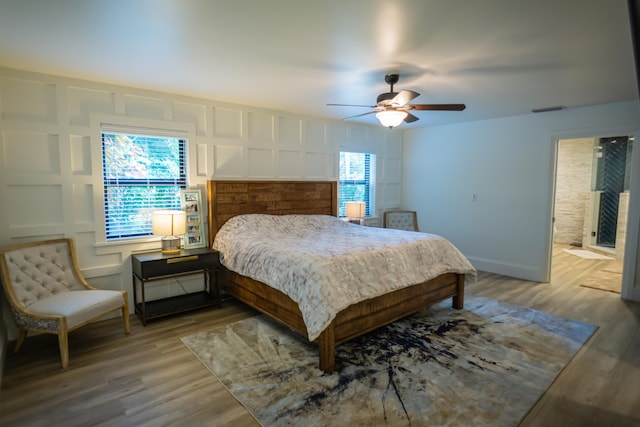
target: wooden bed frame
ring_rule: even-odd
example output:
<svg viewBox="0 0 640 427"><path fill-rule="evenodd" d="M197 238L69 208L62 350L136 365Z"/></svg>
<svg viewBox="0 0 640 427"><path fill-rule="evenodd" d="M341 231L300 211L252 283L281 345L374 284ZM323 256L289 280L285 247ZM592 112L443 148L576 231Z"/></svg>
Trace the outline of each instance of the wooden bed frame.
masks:
<svg viewBox="0 0 640 427"><path fill-rule="evenodd" d="M251 213L278 214L323 214L337 216L337 182L318 181L208 181L207 187L208 199L209 240L210 247L218 230L227 220L237 215ZM355 304L341 311L333 321L315 341L319 347L319 369L331 373L335 368L335 346L417 312L434 303L453 297L452 307L459 309L463 308L465 274L448 273L430 280ZM225 269L222 285L226 292L241 301L275 319L304 336L308 337L299 307L296 303L283 293L263 283Z"/></svg>

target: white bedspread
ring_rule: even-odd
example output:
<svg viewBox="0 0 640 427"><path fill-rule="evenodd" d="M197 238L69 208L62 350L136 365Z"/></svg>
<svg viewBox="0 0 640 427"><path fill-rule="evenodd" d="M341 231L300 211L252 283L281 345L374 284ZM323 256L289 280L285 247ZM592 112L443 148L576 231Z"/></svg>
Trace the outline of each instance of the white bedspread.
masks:
<svg viewBox="0 0 640 427"><path fill-rule="evenodd" d="M220 251L221 263L231 270L267 284L287 295L299 305L307 330L309 340L315 340L341 310L355 303L398 289L426 281L445 273L452 272L476 275L475 269L459 250L443 237L431 234L369 227L348 223L334 217L321 215L265 215L254 214L233 217L216 234L213 248Z"/></svg>

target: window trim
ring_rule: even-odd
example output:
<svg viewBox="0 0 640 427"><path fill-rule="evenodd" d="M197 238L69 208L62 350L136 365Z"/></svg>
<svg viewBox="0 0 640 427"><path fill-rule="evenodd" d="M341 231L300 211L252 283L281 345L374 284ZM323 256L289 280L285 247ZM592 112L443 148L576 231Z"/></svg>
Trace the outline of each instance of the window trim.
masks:
<svg viewBox="0 0 640 427"><path fill-rule="evenodd" d="M91 114L90 119L90 152L100 154L90 156L91 162L91 181L94 196L93 201L94 213L93 226L86 231L95 233L95 245L99 255L104 255L128 251L127 246L136 245L136 250L145 251L158 250L160 237L154 235L110 240L106 239L106 218L103 192L104 188L102 162L102 130L125 133L133 129L149 134L156 131L156 135L180 137L187 139L185 163L187 175L187 188L191 187L193 172L190 167L190 160L195 155L196 123L173 122L162 120L145 119L103 114ZM206 176L206 169L201 172Z"/></svg>
<svg viewBox="0 0 640 427"><path fill-rule="evenodd" d="M113 233L111 237L107 234L107 223L106 218L112 216L117 217L118 211L117 209L109 215L107 213L110 200L109 196L111 188L143 187L147 189L154 186L161 187L178 187L182 190L188 188L187 175L187 166L186 162L188 139L181 137L162 135L150 135L149 132L142 131L138 132L117 132L103 129L101 133L101 151L103 179L103 200L105 215L105 236L108 242L144 237L148 237L152 236L152 231L136 233ZM179 176L171 178L149 178L145 177L141 178L107 178L105 175L106 168L105 147L105 135L133 137L148 138L159 140L170 139L179 142ZM156 209L179 209L179 194L174 205L159 206L155 207L149 206L149 208ZM133 222L126 222L124 230L130 229L131 231L140 230ZM128 210L131 207L136 208L136 205L128 201L126 205ZM166 200L170 202L171 198ZM141 203L147 202L141 200Z"/></svg>
<svg viewBox="0 0 640 427"><path fill-rule="evenodd" d="M340 202L342 201L341 190L343 183L354 184L365 184L365 197L366 209L365 218L371 218L375 217L376 208L375 204L376 186L376 165L378 156L376 152L374 151L355 150L346 148L340 148L338 155L338 181L339 185L338 194L338 210L340 213ZM351 153L362 154L373 157L373 163L371 157L365 164L365 172L369 179L361 180L342 180L340 176L340 158L342 153ZM352 200L344 200L348 202ZM341 218L345 218L345 216L341 216Z"/></svg>

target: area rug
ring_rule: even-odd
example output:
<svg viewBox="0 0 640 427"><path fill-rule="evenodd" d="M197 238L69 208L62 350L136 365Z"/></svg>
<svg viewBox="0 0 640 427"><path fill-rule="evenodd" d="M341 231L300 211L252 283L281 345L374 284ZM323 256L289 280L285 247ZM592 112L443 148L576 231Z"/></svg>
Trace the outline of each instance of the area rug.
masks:
<svg viewBox="0 0 640 427"><path fill-rule="evenodd" d="M579 257L586 259L611 260L614 260L615 258L601 254L582 249L562 249L566 252Z"/></svg>
<svg viewBox="0 0 640 427"><path fill-rule="evenodd" d="M595 326L492 300L467 295L464 310L452 310L449 299L425 311L337 347L337 371L328 375L318 369L317 347L262 315L182 338L183 342L263 426L516 426L595 330Z"/></svg>

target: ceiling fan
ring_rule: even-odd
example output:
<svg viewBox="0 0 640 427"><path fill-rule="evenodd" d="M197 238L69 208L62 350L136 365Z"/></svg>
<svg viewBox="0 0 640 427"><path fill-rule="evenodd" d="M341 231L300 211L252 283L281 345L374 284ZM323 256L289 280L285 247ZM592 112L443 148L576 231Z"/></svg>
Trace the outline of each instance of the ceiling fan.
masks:
<svg viewBox="0 0 640 427"><path fill-rule="evenodd" d="M398 126L403 122L410 123L420 119L408 111L412 110L451 111L462 111L467 107L463 104L408 104L411 100L419 96L420 94L410 90L402 90L399 92L394 92L393 88L399 79L399 74L387 74L385 77L385 82L390 85L390 92L380 94L377 98L377 104L372 106L368 105L334 104L326 104L329 106L339 106L362 107L372 108L374 110L368 112L348 117L343 120L351 119L375 113L377 117L384 126L391 128Z"/></svg>

